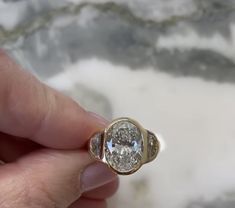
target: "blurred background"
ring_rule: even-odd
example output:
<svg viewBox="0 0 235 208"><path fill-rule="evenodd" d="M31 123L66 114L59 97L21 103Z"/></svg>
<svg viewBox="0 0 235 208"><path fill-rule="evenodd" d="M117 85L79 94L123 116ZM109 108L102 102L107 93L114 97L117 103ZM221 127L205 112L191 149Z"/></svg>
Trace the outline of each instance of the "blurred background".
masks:
<svg viewBox="0 0 235 208"><path fill-rule="evenodd" d="M155 161L145 166L135 174L127 177L122 177L119 192L110 201L110 207L149 208L235 208L235 202L235 15L235 0L72 0L0 0L0 47L4 48L22 65L44 82L74 98L86 108L102 115L108 119L124 116L132 117L148 128L158 133L164 141L164 149Z"/></svg>

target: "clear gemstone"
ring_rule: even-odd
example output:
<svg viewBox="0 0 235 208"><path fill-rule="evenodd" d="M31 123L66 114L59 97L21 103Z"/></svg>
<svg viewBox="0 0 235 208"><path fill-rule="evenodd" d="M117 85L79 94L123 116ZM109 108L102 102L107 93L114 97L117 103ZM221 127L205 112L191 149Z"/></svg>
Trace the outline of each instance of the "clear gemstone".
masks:
<svg viewBox="0 0 235 208"><path fill-rule="evenodd" d="M148 131L148 137L147 135L148 141L148 156L149 160L151 160L155 158L159 149L158 141L157 138L152 132Z"/></svg>
<svg viewBox="0 0 235 208"><path fill-rule="evenodd" d="M112 125L108 130L106 134L105 149L105 153L106 159L110 166L114 169L121 173L127 173L137 169L141 166L141 158L143 146L143 138L141 132L137 126L129 121L119 121Z"/></svg>
<svg viewBox="0 0 235 208"><path fill-rule="evenodd" d="M100 133L95 133L97 134L93 135L90 141L90 150L93 156L98 159L101 159L102 155L102 134Z"/></svg>

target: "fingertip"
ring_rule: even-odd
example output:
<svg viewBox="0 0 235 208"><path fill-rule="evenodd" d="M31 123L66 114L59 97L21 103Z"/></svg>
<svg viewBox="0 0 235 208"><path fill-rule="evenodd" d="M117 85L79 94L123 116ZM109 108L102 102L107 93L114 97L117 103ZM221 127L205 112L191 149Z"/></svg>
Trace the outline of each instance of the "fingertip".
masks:
<svg viewBox="0 0 235 208"><path fill-rule="evenodd" d="M93 200L82 197L83 198L81 198L72 204L69 208L95 208L93 207L98 208L107 208L107 204L106 200Z"/></svg>
<svg viewBox="0 0 235 208"><path fill-rule="evenodd" d="M108 120L103 117L100 115L94 112L89 111L87 112L89 116L93 119L98 121L100 124L104 125L104 126L108 124Z"/></svg>
<svg viewBox="0 0 235 208"><path fill-rule="evenodd" d="M104 199L108 198L112 196L117 192L119 185L119 180L118 178L112 182L109 183L105 185L95 189L88 192L83 193L83 196L90 199Z"/></svg>
<svg viewBox="0 0 235 208"><path fill-rule="evenodd" d="M84 128L84 132L87 132L86 136L85 134L85 139L83 145L83 146L87 145L88 142L91 137L96 133L100 131L104 130L104 129L107 125L110 122L103 117L93 112L88 111L87 110L85 118L86 116L87 120L86 118L87 127L89 127L85 130Z"/></svg>
<svg viewBox="0 0 235 208"><path fill-rule="evenodd" d="M117 175L111 171L109 167L107 165L100 162L96 162L86 167L81 176L81 186L82 192L87 192L91 190L95 189L102 186L114 181L117 179Z"/></svg>

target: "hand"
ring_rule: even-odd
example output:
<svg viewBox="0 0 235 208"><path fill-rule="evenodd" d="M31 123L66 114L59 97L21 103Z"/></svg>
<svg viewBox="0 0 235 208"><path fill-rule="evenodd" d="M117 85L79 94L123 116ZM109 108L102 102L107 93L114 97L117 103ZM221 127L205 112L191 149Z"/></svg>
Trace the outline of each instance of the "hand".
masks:
<svg viewBox="0 0 235 208"><path fill-rule="evenodd" d="M105 208L106 204L105 199L110 196L116 191L118 184L117 176L110 171L104 164L94 162L84 148L89 137L95 132L104 127L105 121L97 116L84 110L75 102L65 96L43 84L30 74L22 69L16 64L2 51L0 51L0 160L5 162L0 167L0 208L7 208L75 208L79 207L84 208Z"/></svg>

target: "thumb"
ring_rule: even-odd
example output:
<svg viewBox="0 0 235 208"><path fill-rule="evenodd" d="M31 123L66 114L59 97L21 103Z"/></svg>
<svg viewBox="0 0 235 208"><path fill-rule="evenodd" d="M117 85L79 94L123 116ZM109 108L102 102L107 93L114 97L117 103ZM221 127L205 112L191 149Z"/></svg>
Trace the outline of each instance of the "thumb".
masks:
<svg viewBox="0 0 235 208"><path fill-rule="evenodd" d="M0 166L0 207L5 208L22 207L26 208L33 207L40 207L51 208L58 207L65 208L78 199L83 192L97 188L110 182L116 179L116 175L110 171L106 165L94 162L85 151L71 151L44 149L26 156L15 163Z"/></svg>

